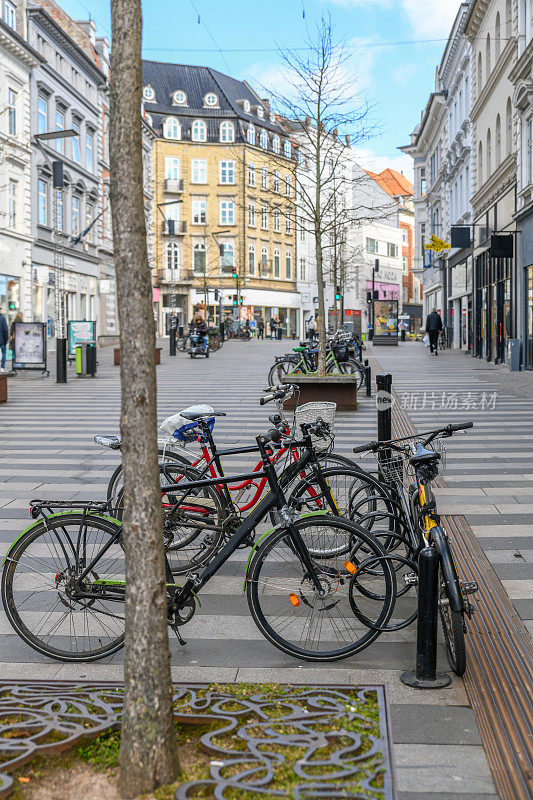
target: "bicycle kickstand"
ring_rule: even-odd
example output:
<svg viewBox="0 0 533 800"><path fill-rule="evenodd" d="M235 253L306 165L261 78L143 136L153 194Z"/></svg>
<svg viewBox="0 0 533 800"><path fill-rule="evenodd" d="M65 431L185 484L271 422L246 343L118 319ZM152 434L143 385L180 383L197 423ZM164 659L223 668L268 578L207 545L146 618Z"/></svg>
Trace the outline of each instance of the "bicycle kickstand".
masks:
<svg viewBox="0 0 533 800"><path fill-rule="evenodd" d="M172 625L168 626L172 629L178 639L180 645L185 646L187 643L182 637L179 631L179 626L170 624Z"/></svg>

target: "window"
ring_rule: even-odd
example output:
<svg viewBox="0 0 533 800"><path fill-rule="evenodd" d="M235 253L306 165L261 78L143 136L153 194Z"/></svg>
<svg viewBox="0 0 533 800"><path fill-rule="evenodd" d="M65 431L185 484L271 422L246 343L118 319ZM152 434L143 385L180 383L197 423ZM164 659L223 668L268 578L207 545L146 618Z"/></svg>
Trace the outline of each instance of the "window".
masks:
<svg viewBox="0 0 533 800"><path fill-rule="evenodd" d="M249 125L247 131L247 140L249 144L254 145L255 145L255 130L253 125Z"/></svg>
<svg viewBox="0 0 533 800"><path fill-rule="evenodd" d="M63 131L65 126L65 116L63 111L59 107L56 111L56 131ZM57 138L55 142L57 152L63 154L64 150L64 140L61 138Z"/></svg>
<svg viewBox="0 0 533 800"><path fill-rule="evenodd" d="M193 268L195 273L205 273L206 267L206 249L204 244L200 242L194 245L193 252Z"/></svg>
<svg viewBox="0 0 533 800"><path fill-rule="evenodd" d="M300 280L305 282L306 278L306 259L301 257L300 262Z"/></svg>
<svg viewBox="0 0 533 800"><path fill-rule="evenodd" d="M268 254L267 247L263 246L261 249L261 276L266 277L268 273Z"/></svg>
<svg viewBox="0 0 533 800"><path fill-rule="evenodd" d="M491 133L490 128L487 132L486 147L486 163L487 177L490 177L492 168L492 148Z"/></svg>
<svg viewBox="0 0 533 800"><path fill-rule="evenodd" d="M8 26L14 30L16 30L16 8L14 4L8 0L4 0L4 21Z"/></svg>
<svg viewBox="0 0 533 800"><path fill-rule="evenodd" d="M479 98L482 89L483 83L482 59L481 51L478 55L477 79L478 83L478 89L477 93Z"/></svg>
<svg viewBox="0 0 533 800"><path fill-rule="evenodd" d="M224 160L219 162L220 176L220 184L235 184L235 160L228 161Z"/></svg>
<svg viewBox="0 0 533 800"><path fill-rule="evenodd" d="M207 183L207 161L200 159L192 159L191 164L191 182L196 184L201 183L203 184Z"/></svg>
<svg viewBox="0 0 533 800"><path fill-rule="evenodd" d="M165 217L167 220L171 220L175 222L179 222L179 205L177 202L173 202L165 206Z"/></svg>
<svg viewBox="0 0 533 800"><path fill-rule="evenodd" d="M285 270L287 279L292 279L292 255L290 250L286 250L285 257Z"/></svg>
<svg viewBox="0 0 533 800"><path fill-rule="evenodd" d="M371 253L376 254L379 252L378 247L378 242L374 239L366 237L366 248L367 252Z"/></svg>
<svg viewBox="0 0 533 800"><path fill-rule="evenodd" d="M261 206L261 228L265 231L268 227L268 211L266 206Z"/></svg>
<svg viewBox="0 0 533 800"><path fill-rule="evenodd" d="M235 204L233 200L220 200L220 225L231 225L235 224Z"/></svg>
<svg viewBox="0 0 533 800"><path fill-rule="evenodd" d="M191 134L192 141L203 142L207 141L207 127L204 121L200 120L195 120L192 125Z"/></svg>
<svg viewBox="0 0 533 800"><path fill-rule="evenodd" d="M408 260L407 256L403 256L402 259L402 268L404 273L407 273L408 271Z"/></svg>
<svg viewBox="0 0 533 800"><path fill-rule="evenodd" d="M166 246L166 266L169 271L177 270L179 265L179 250L178 245L174 242L169 242Z"/></svg>
<svg viewBox="0 0 533 800"><path fill-rule="evenodd" d="M252 227L255 227L256 222L255 217L255 204L252 200L248 204L248 225Z"/></svg>
<svg viewBox="0 0 533 800"><path fill-rule="evenodd" d="M204 100L204 104L209 107L213 107L217 105L218 103L218 98L216 94L211 92L205 96Z"/></svg>
<svg viewBox="0 0 533 800"><path fill-rule="evenodd" d="M280 191L280 174L278 170L274 170L273 175L273 191L277 193L281 192Z"/></svg>
<svg viewBox="0 0 533 800"><path fill-rule="evenodd" d="M169 117L164 121L163 128L163 134L164 138L169 139L177 140L181 139L181 129L180 124L177 118L173 117Z"/></svg>
<svg viewBox="0 0 533 800"><path fill-rule="evenodd" d="M38 184L38 220L39 224L46 225L47 223L47 185L45 181L39 179Z"/></svg>
<svg viewBox="0 0 533 800"><path fill-rule="evenodd" d="M87 131L85 139L85 166L88 171L93 171L93 161L94 139L94 135L91 131Z"/></svg>
<svg viewBox="0 0 533 800"><path fill-rule="evenodd" d="M233 142L235 133L233 124L229 121L223 121L220 126L220 142Z"/></svg>
<svg viewBox="0 0 533 800"><path fill-rule="evenodd" d="M289 158L291 157L292 151L291 144L289 141L285 141L284 146L284 155Z"/></svg>
<svg viewBox="0 0 533 800"><path fill-rule="evenodd" d="M274 232L280 232L281 228L280 221L280 210L279 208L275 208L273 212L273 226Z"/></svg>
<svg viewBox="0 0 533 800"><path fill-rule="evenodd" d="M257 116L261 119L265 118L264 117L264 110L262 106L258 106L257 109Z"/></svg>
<svg viewBox="0 0 533 800"><path fill-rule="evenodd" d="M94 205L88 202L86 205L86 228L90 227L94 220ZM87 239L92 242L96 241L95 240L96 224L90 228L87 234Z"/></svg>
<svg viewBox="0 0 533 800"><path fill-rule="evenodd" d="M154 102L155 100L155 92L153 88L149 85L143 88L143 99L148 102Z"/></svg>
<svg viewBox="0 0 533 800"><path fill-rule="evenodd" d="M506 0L506 38L507 40L511 37L512 33L512 0Z"/></svg>
<svg viewBox="0 0 533 800"><path fill-rule="evenodd" d="M483 143L479 142L478 151L478 188L482 186L483 180L483 151L482 144Z"/></svg>
<svg viewBox="0 0 533 800"><path fill-rule="evenodd" d="M486 64L485 68L486 72L486 79L488 80L492 69L491 64L491 47L490 34L487 34L486 41L486 51L485 60Z"/></svg>
<svg viewBox="0 0 533 800"><path fill-rule="evenodd" d="M47 132L47 100L43 97L39 95L38 102L38 133L43 133Z"/></svg>
<svg viewBox="0 0 533 800"><path fill-rule="evenodd" d="M251 163L248 163L247 171L247 175L248 185L254 187L255 187L255 165Z"/></svg>
<svg viewBox="0 0 533 800"><path fill-rule="evenodd" d="M268 147L268 136L265 130L261 130L260 135L260 146L261 148L266 150Z"/></svg>
<svg viewBox="0 0 533 800"><path fill-rule="evenodd" d="M510 155L512 151L512 109L511 100L512 99L508 98L506 110L506 156Z"/></svg>
<svg viewBox="0 0 533 800"><path fill-rule="evenodd" d="M177 105L185 105L187 102L187 97L186 93L182 90L178 90L174 92L173 97L173 103Z"/></svg>
<svg viewBox="0 0 533 800"><path fill-rule="evenodd" d="M261 189L264 190L268 189L268 171L266 167L261 167L260 173L261 177Z"/></svg>
<svg viewBox="0 0 533 800"><path fill-rule="evenodd" d="M192 201L192 220L193 224L206 224L207 205L207 201L204 199L197 199Z"/></svg>
<svg viewBox="0 0 533 800"><path fill-rule="evenodd" d="M14 228L16 224L16 193L17 189L16 182L12 180L9 180L8 187L8 228Z"/></svg>
<svg viewBox="0 0 533 800"><path fill-rule="evenodd" d="M245 99L243 102L243 108L246 113L250 113L250 104L249 100Z"/></svg>
<svg viewBox="0 0 533 800"><path fill-rule="evenodd" d="M291 235L292 233L292 215L291 211L286 211L285 214L285 231L286 235Z"/></svg>
<svg viewBox="0 0 533 800"><path fill-rule="evenodd" d="M17 132L16 117L16 104L17 96L16 92L12 89L8 89L8 132L10 136L15 136Z"/></svg>
<svg viewBox="0 0 533 800"><path fill-rule="evenodd" d="M79 121L73 120L72 125L72 130L76 131L76 136L72 137L72 158L76 163L80 163L80 143L79 139L80 131L80 125Z"/></svg>
<svg viewBox="0 0 533 800"><path fill-rule="evenodd" d="M409 243L408 242L408 238L407 231L404 227L402 230L402 242L405 244Z"/></svg>
<svg viewBox="0 0 533 800"><path fill-rule="evenodd" d="M274 256L273 260L274 268L274 277L279 278L280 276L280 252L278 248L274 249Z"/></svg>
<svg viewBox="0 0 533 800"><path fill-rule="evenodd" d="M59 188L55 188L55 199L56 215L55 226L57 231L63 231L63 191Z"/></svg>
<svg viewBox="0 0 533 800"><path fill-rule="evenodd" d="M73 236L77 236L80 231L80 198L74 195L72 196L71 213L71 232Z"/></svg>
<svg viewBox="0 0 533 800"><path fill-rule="evenodd" d="M495 60L497 61L500 55L501 49L501 20L499 10L496 15L495 26Z"/></svg>
<svg viewBox="0 0 533 800"><path fill-rule="evenodd" d="M391 243L387 243L387 256L391 258L397 258L398 256L398 246L395 244Z"/></svg>
<svg viewBox="0 0 533 800"><path fill-rule="evenodd" d="M292 176L287 174L285 177L285 195L290 197L292 193Z"/></svg>
<svg viewBox="0 0 533 800"><path fill-rule="evenodd" d="M525 130L525 180L524 182L526 186L533 183L533 119L530 118L526 121Z"/></svg>
<svg viewBox="0 0 533 800"><path fill-rule="evenodd" d="M180 159L175 157L165 156L165 179L175 181L179 180L180 176Z"/></svg>
<svg viewBox="0 0 533 800"><path fill-rule="evenodd" d="M248 272L251 276L255 274L255 249L254 245L249 245L248 250Z"/></svg>
<svg viewBox="0 0 533 800"><path fill-rule="evenodd" d="M220 262L221 272L225 274L233 274L235 266L235 249L233 244L226 244L220 244Z"/></svg>
<svg viewBox="0 0 533 800"><path fill-rule="evenodd" d="M306 231L304 227L302 226L300 228L300 240L301 242L305 242L306 240ZM300 225L302 225L302 224L300 220Z"/></svg>
<svg viewBox="0 0 533 800"><path fill-rule="evenodd" d="M277 134L273 136L272 144L272 148L274 153L279 154L280 152L281 147L280 142L280 138Z"/></svg>

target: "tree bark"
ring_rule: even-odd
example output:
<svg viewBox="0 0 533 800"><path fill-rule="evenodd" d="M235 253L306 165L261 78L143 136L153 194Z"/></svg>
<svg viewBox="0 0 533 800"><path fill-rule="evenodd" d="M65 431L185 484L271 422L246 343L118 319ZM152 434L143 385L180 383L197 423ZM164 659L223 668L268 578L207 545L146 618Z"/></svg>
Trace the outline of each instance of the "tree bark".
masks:
<svg viewBox="0 0 533 800"><path fill-rule="evenodd" d="M110 136L111 198L121 349L121 424L124 483L124 543L126 566L126 646L124 672L125 687L120 754L120 790L123 797L129 798L175 780L179 770L172 711L172 691L168 637L161 503L157 461L155 344L151 278L147 252L143 189L141 109L142 70L141 65L142 16L140 0L111 0L113 45L111 64L111 103Z"/></svg>

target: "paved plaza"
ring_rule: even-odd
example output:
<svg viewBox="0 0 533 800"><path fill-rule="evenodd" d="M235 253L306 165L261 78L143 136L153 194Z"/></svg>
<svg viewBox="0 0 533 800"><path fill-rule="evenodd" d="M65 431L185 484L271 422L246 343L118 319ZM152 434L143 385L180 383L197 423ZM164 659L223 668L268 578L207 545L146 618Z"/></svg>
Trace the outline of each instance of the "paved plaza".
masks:
<svg viewBox="0 0 533 800"><path fill-rule="evenodd" d="M391 707L399 800L492 800L496 796L473 712L461 680L455 678L449 689L421 693L407 688L398 679L403 670L414 666L415 628L382 635L373 645L358 655L332 665L300 663L282 654L261 638L249 615L241 578L248 553L244 550L231 560L202 593L203 604L192 622L183 629L186 648L171 637L172 672L175 680L315 683L323 684L385 683ZM533 617L532 543L533 475L529 455L533 438L533 401L501 380L498 369L453 352L432 360L422 345L413 342L396 348L375 348L373 355L383 369L392 371L399 401L420 431L445 423L474 419L475 429L449 441L446 488L439 489L440 511L450 514L465 514L520 615L528 623ZM101 350L97 378L84 380L69 376L68 385L57 385L54 380L22 375L9 380L9 403L0 408L0 553L5 553L11 541L29 524L28 501L33 498L103 499L108 478L119 457L93 444L95 434L118 431L120 400L119 368L112 366L112 350ZM253 437L268 428L272 406L260 407L258 402L274 354L288 351L290 342L230 342L208 360L191 360L184 354L169 358L166 341L158 377L158 420L195 402L207 402L228 415L216 420L215 435L221 445L252 443ZM5 617L0 613L0 678L83 678L94 680L122 678L123 652L96 664L64 665L44 659L14 635ZM376 437L375 400L361 396L357 413L339 413L336 426L336 450L349 456L354 445ZM228 468L247 469L251 462L244 456L227 461ZM440 669L448 669L442 642L439 646Z"/></svg>

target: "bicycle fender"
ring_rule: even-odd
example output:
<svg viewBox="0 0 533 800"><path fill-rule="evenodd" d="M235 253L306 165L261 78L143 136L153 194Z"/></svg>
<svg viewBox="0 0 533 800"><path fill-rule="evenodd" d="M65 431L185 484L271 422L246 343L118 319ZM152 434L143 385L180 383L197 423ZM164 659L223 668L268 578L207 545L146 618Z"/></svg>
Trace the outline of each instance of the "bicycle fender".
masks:
<svg viewBox="0 0 533 800"><path fill-rule="evenodd" d="M4 565L8 557L20 539L27 533L41 524L45 522L42 517L34 522L19 534L10 546L1 564ZM51 520L59 517L77 512L80 510L75 508L50 515L46 519ZM122 524L115 518L102 514L94 514L90 516L101 518L119 525Z"/></svg>
<svg viewBox="0 0 533 800"><path fill-rule="evenodd" d="M246 583L249 567L253 556L256 549L263 541L267 537L282 527L284 526L280 523L269 530L259 537L251 549L247 560L243 585L243 594L246 588ZM327 516L329 512L320 510L320 511L306 513L299 516L299 519L304 519L316 516Z"/></svg>
<svg viewBox="0 0 533 800"><path fill-rule="evenodd" d="M450 608L454 611L461 613L465 611L465 605L461 590L456 568L448 542L443 532L439 526L435 526L431 532L433 543L441 560L441 567L450 604Z"/></svg>

